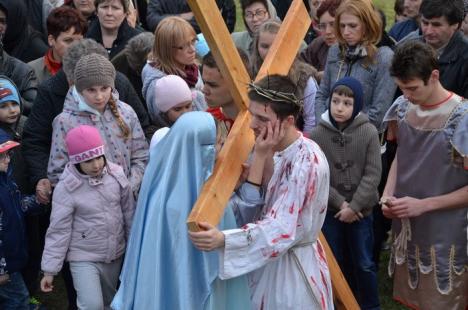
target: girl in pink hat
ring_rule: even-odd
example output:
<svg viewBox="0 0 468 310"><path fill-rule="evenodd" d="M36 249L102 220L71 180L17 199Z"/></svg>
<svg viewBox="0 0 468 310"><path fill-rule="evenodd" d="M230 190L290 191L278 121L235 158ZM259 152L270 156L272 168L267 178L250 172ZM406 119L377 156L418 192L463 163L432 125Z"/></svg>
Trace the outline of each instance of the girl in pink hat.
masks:
<svg viewBox="0 0 468 310"><path fill-rule="evenodd" d="M70 263L70 269L77 294L77 305L79 309L103 309L108 307L116 291L122 260L129 234L135 207L131 186L122 168L106 160L104 143L97 128L86 125L82 125L68 131L65 142L68 151L69 161L55 189L52 202L52 210L41 266L44 275L41 282L41 290L50 293L53 289L53 278L61 269L65 259Z"/></svg>
<svg viewBox="0 0 468 310"><path fill-rule="evenodd" d="M150 153L154 148L154 147L167 133L169 129L181 115L187 112L193 111L193 105L192 101L193 97L192 92L187 84L180 76L174 75L167 75L156 81L155 90L155 96L159 98L157 101L147 103L155 106L149 110L153 112L149 115L153 118L159 117L164 120L168 126L158 129L152 137L150 147ZM159 115L151 115L153 113Z"/></svg>

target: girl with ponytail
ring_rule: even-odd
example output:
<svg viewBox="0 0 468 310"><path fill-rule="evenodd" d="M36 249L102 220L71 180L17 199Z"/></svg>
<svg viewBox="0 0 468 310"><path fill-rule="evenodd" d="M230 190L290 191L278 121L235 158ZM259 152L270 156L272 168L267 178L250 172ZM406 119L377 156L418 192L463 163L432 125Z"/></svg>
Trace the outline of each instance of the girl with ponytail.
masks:
<svg viewBox="0 0 468 310"><path fill-rule="evenodd" d="M63 112L56 117L53 122L53 131L51 152L48 167L48 177L54 187L57 183L68 161L64 140L66 135L69 130L80 125L90 125L96 127L105 141L106 155L110 161L121 166L130 182L135 197L139 189L148 158L148 145L138 119L132 108L118 99L118 94L115 90L114 84L115 78L115 70L112 64L103 56L96 54L91 54L82 57L77 63L75 71L75 83L70 89L65 100Z"/></svg>

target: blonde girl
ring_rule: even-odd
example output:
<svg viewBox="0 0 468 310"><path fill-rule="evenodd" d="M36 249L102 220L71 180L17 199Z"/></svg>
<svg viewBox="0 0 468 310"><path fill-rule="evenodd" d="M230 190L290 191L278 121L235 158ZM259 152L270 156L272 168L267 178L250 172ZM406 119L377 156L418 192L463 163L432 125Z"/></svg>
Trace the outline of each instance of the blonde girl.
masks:
<svg viewBox="0 0 468 310"><path fill-rule="evenodd" d="M88 125L96 127L105 141L106 152L108 160L121 166L130 182L131 187L136 197L139 189L148 157L148 146L138 119L133 109L118 99L118 93L114 90L115 70L112 64L103 56L96 54L91 54L82 57L78 62L75 71L75 85L71 87L66 97L63 110L53 121L53 131L51 152L48 167L48 177L54 187L69 160L67 154L64 141L66 133L71 129L81 125Z"/></svg>
<svg viewBox="0 0 468 310"><path fill-rule="evenodd" d="M153 123L158 127L166 127L170 124L159 116L160 112L156 110L158 97L155 94L155 86L157 81L164 76L169 75L177 75L184 79L187 84L194 93L193 108L195 110L202 111L206 110L207 106L201 91L203 84L196 60L196 56L195 45L197 41L196 33L191 25L185 20L176 16L171 16L162 20L158 25L155 31L155 38L152 50L148 58L148 62L143 69L142 75L143 85L143 95L146 101Z"/></svg>

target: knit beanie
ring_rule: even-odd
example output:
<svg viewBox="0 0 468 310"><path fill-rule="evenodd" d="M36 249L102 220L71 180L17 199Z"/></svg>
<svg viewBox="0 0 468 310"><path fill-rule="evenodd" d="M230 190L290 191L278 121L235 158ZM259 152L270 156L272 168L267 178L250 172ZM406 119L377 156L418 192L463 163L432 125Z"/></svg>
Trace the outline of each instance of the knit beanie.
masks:
<svg viewBox="0 0 468 310"><path fill-rule="evenodd" d="M19 106L20 104L20 98L18 94L18 91L16 87L11 80L7 79L9 78L0 77L0 106L7 102L11 101L16 102Z"/></svg>
<svg viewBox="0 0 468 310"><path fill-rule="evenodd" d="M156 109L164 113L176 106L184 102L192 101L192 93L188 85L185 80L180 77L176 75L167 75L157 80L155 87L155 93L156 99L155 101Z"/></svg>
<svg viewBox="0 0 468 310"><path fill-rule="evenodd" d="M104 155L104 144L99 132L97 128L90 126L86 125L82 125L72 129L68 132L66 136L65 141L67 147L69 159L70 163L76 164L96 158Z"/></svg>
<svg viewBox="0 0 468 310"><path fill-rule="evenodd" d="M334 91L337 87L341 85L346 86L352 90L353 94L354 101L353 108L353 112L350 120L353 120L363 108L363 93L362 84L356 79L350 76L345 77L340 79L333 85L330 97L328 108L329 118L333 125L337 128L337 125L331 114L330 103L331 105L331 98Z"/></svg>
<svg viewBox="0 0 468 310"><path fill-rule="evenodd" d="M80 58L76 65L74 73L75 82L75 86L77 90L81 93L85 89L95 86L109 86L113 88L115 87L115 80L116 72L114 67L110 61L103 56L98 54L92 53L93 54L86 55Z"/></svg>

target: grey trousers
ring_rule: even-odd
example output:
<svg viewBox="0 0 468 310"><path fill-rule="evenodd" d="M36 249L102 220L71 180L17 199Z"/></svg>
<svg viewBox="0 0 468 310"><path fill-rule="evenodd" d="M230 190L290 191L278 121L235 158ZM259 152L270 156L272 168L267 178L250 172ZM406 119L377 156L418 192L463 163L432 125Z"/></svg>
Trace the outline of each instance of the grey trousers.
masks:
<svg viewBox="0 0 468 310"><path fill-rule="evenodd" d="M72 276L75 289L77 293L77 306L79 310L98 310L111 309L110 305L115 294L121 269L122 261L122 257L110 263L94 262L70 262L70 269Z"/></svg>

